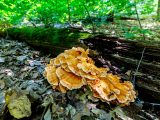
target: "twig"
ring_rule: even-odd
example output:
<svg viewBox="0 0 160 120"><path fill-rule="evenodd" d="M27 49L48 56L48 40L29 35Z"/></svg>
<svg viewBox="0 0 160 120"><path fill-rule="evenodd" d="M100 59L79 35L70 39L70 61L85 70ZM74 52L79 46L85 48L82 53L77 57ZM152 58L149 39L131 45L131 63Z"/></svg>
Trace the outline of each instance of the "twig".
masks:
<svg viewBox="0 0 160 120"><path fill-rule="evenodd" d="M141 56L141 57L139 61L136 69L133 77L133 85L135 85L135 80L136 74L138 71L142 60L144 55L144 53L146 49L144 46Z"/></svg>
<svg viewBox="0 0 160 120"><path fill-rule="evenodd" d="M133 77L133 84L135 87L135 80L136 74L138 71L142 60L144 55L144 53L146 49L145 46L142 51L141 57L138 63L137 67L135 71L135 73ZM137 19L139 23L140 28L143 29L140 21L139 15L137 10L136 1L135 4L135 9L137 17ZM144 41L145 41L145 35L146 34L142 33Z"/></svg>

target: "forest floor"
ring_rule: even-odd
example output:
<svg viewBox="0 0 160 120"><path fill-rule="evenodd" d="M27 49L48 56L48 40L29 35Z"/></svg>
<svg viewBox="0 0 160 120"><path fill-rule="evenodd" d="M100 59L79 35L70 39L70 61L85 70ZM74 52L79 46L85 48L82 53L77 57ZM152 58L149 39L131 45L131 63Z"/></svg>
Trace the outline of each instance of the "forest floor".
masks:
<svg viewBox="0 0 160 120"><path fill-rule="evenodd" d="M99 32L107 35L108 36L114 37L123 38L134 41L136 41L148 44L160 45L160 22L150 19L146 19L144 20L140 20L142 27L142 29L141 29L138 21L136 20L115 20L115 21L111 23L112 22L107 23L105 22L99 23L95 23L95 24L97 31L95 32ZM143 34L145 35L145 39L144 41Z"/></svg>
<svg viewBox="0 0 160 120"><path fill-rule="evenodd" d="M41 51L36 50L31 47L25 43L13 40L0 39L0 98L0 120L15 120L15 118L22 118L22 120L53 120L51 119L61 120L110 120L114 119L119 120L156 120L160 119L158 110L154 110L149 106L145 110L142 101L137 101L129 106L125 107L112 106L98 100L92 97L91 93L88 89L82 88L78 90L74 90L70 91L65 94L56 91L52 89L50 85L47 81L43 76L44 69L46 65L52 57L50 54L45 54ZM142 31L139 27L138 21L133 20L129 20L125 21L120 20L113 23L100 24L96 24L97 30L96 32L105 34L112 37L127 38L127 39L157 46L160 46L160 23L147 20L148 21L143 20L141 21L143 29ZM25 104L25 109L16 103ZM142 33L145 33L146 40L144 41ZM121 76L127 76L122 73ZM112 61L106 61L110 63Z"/></svg>
<svg viewBox="0 0 160 120"><path fill-rule="evenodd" d="M0 39L0 50L1 48L0 55L0 120L16 120L12 117L23 118L22 120L53 120L51 119L63 120L113 120L111 119L124 120L157 120L159 119L157 115L151 111L143 110L141 104L133 103L130 106L122 108L108 105L109 104L99 101L91 96L90 91L86 92L87 90L83 88L78 90L74 90L70 91L65 94L63 94L52 89L45 78L43 77L43 73L45 66L49 61L51 57L50 55L45 55L41 52L34 49L24 43L18 42L19 41ZM25 104L25 109L21 106L17 105L17 103Z"/></svg>

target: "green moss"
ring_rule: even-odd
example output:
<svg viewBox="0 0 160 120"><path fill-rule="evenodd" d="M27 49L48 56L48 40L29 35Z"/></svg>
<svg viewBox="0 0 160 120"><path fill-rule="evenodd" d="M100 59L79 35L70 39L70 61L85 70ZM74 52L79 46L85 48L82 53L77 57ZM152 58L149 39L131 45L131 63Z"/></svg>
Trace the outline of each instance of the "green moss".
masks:
<svg viewBox="0 0 160 120"><path fill-rule="evenodd" d="M9 36L13 39L20 40L20 41L24 41L38 47L39 46L47 46L47 45L51 46L55 46L56 48L56 50L63 48L70 48L79 44L79 40L82 39L88 38L91 34L87 33L82 33L77 30L69 29L66 28L62 29L48 28L44 28L36 27L38 28L30 27L25 27L21 28L12 28L8 29Z"/></svg>

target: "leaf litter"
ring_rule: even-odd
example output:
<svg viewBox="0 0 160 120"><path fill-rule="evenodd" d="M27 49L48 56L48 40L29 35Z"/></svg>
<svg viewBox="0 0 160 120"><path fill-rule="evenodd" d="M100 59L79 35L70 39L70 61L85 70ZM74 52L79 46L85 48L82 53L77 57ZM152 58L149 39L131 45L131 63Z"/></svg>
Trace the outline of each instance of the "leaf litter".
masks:
<svg viewBox="0 0 160 120"><path fill-rule="evenodd" d="M23 120L33 119L34 120L90 120L100 120L125 119L125 118L130 119L125 114L121 108L115 108L105 103L101 102L96 99L92 97L91 92L86 92L86 88L82 88L78 90L73 90L66 93L66 94L53 90L46 80L43 76L44 67L49 61L51 57L44 55L39 51L37 51L32 48L24 43L19 42L17 41L1 39L0 42L0 50L1 48L0 55L0 120L12 120L19 119L23 118Z"/></svg>

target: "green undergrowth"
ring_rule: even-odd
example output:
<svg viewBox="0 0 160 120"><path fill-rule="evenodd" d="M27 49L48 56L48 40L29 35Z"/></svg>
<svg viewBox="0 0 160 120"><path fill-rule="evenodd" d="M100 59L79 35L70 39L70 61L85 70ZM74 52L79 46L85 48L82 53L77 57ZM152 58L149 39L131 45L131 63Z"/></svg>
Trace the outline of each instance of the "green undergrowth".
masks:
<svg viewBox="0 0 160 120"><path fill-rule="evenodd" d="M147 45L160 46L160 22L154 20L150 20L146 19L147 20L141 20L142 29L141 29L137 20L115 20L115 22L113 23L101 24L97 24L97 31L107 35L108 36L112 36L125 39L129 41L135 41L141 44ZM145 37L145 41L143 35L143 33Z"/></svg>

